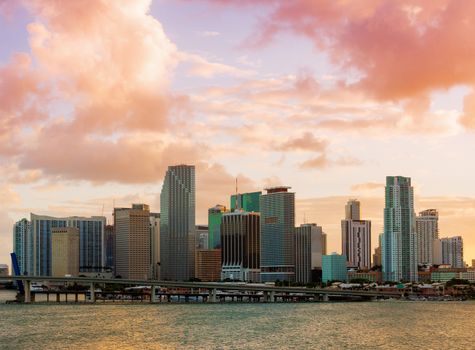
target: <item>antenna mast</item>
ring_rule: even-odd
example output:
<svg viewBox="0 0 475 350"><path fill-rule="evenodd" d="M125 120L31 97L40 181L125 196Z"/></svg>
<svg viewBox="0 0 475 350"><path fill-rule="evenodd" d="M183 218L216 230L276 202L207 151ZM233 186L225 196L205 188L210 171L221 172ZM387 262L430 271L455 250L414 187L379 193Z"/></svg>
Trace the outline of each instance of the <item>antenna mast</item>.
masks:
<svg viewBox="0 0 475 350"><path fill-rule="evenodd" d="M237 210L241 208L238 208L238 179L236 176L235 183L235 211L239 211Z"/></svg>

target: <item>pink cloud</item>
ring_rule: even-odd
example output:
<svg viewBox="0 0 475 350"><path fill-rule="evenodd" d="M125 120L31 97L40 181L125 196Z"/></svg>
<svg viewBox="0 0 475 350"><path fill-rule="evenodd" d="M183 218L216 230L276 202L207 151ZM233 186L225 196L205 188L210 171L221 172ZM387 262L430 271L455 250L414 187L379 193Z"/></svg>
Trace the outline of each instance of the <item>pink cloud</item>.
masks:
<svg viewBox="0 0 475 350"><path fill-rule="evenodd" d="M433 1L427 0L414 0L402 2L387 0L342 1L324 0L320 1L306 0L284 1L257 0L262 5L268 5L272 8L270 17L261 20L259 31L254 36L254 41L261 45L265 45L281 31L290 31L308 37L319 49L327 51L334 63L350 71L356 70L362 74L362 78L351 85L380 100L401 100L417 98L439 89L446 89L458 85L475 86L475 41L471 39L471 33L475 32L475 2L452 0ZM257 1L249 1L209 0L221 5L226 4L255 5ZM472 115L468 102L466 116L462 121L465 126L474 126L467 115Z"/></svg>

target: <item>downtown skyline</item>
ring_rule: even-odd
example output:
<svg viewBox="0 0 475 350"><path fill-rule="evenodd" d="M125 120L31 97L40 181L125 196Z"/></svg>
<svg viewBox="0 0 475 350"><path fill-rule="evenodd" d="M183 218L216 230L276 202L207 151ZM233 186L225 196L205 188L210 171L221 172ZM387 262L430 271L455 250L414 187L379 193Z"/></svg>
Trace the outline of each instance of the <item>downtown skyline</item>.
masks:
<svg viewBox="0 0 475 350"><path fill-rule="evenodd" d="M159 211L159 194L166 166L181 163L196 164L196 224L207 223L207 210L217 204L227 205L237 176L241 194L276 185L289 185L296 194L296 227L305 221L318 223L328 235L328 252L340 251L341 221L347 199L355 197L362 202L362 217L372 221L372 246L373 250L383 229L384 179L388 174L412 177L416 212L433 208L439 211L439 237L463 235L465 260L475 257L475 188L471 180L475 165L468 160L475 147L470 99L475 80L472 64L475 54L474 45L459 39L459 31L470 32L474 22L462 20L475 11L471 2L441 1L438 6L428 2L408 1L405 7L381 1L352 6L344 3L296 1L291 4L275 1L236 5L223 1L138 1L131 5L124 1L68 4L60 7L58 3L37 0L24 2L0 1L0 126L0 263L10 263L12 223L32 213L43 215L106 215L110 224L113 207L127 207L134 203L149 203L151 211ZM386 59L384 54L398 52L401 64ZM303 12L307 14L306 29L298 24ZM351 43L346 35L351 29L355 37ZM323 39L333 39L333 46L328 46ZM392 26L402 28L399 32L389 31Z"/></svg>

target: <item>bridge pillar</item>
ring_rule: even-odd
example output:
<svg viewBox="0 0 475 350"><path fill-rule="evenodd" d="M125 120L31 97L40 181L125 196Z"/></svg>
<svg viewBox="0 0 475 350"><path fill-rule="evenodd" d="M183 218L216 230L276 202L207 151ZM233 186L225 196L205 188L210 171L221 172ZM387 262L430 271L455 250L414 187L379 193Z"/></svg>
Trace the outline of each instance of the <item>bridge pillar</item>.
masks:
<svg viewBox="0 0 475 350"><path fill-rule="evenodd" d="M155 303L157 302L156 298L156 294L157 286L153 285L151 289L151 293L150 300L151 303Z"/></svg>
<svg viewBox="0 0 475 350"><path fill-rule="evenodd" d="M269 297L269 302L273 303L274 301L275 303L275 292L273 291L271 291Z"/></svg>
<svg viewBox="0 0 475 350"><path fill-rule="evenodd" d="M27 280L25 280L24 283L24 303L30 303L31 301L31 282Z"/></svg>
<svg viewBox="0 0 475 350"><path fill-rule="evenodd" d="M216 303L217 301L217 290L215 289L209 289L209 293L208 302L212 303Z"/></svg>
<svg viewBox="0 0 475 350"><path fill-rule="evenodd" d="M95 303L96 300L95 293L94 283L91 283L90 286L90 301L91 303Z"/></svg>
<svg viewBox="0 0 475 350"><path fill-rule="evenodd" d="M323 300L324 302L328 302L329 301L329 297L328 294L323 294Z"/></svg>

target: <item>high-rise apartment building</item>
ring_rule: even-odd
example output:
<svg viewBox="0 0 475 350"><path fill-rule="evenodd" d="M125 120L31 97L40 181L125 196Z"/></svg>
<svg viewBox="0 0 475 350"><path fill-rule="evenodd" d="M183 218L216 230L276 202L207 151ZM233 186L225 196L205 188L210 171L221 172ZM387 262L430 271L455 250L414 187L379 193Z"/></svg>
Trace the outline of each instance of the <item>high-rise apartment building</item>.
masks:
<svg viewBox="0 0 475 350"><path fill-rule="evenodd" d="M261 230L259 213L253 212L237 211L225 213L222 218L221 232L222 240L222 246L221 250L222 258L222 279L228 279L255 282L259 282L260 278L260 228Z"/></svg>
<svg viewBox="0 0 475 350"><path fill-rule="evenodd" d="M222 215L226 212L226 207L220 204L208 209L208 247L211 249L216 249L221 247L220 233L221 219Z"/></svg>
<svg viewBox="0 0 475 350"><path fill-rule="evenodd" d="M345 206L345 219L348 220L360 220L361 215L360 208L360 202L356 199L350 199Z"/></svg>
<svg viewBox="0 0 475 350"><path fill-rule="evenodd" d="M195 278L196 278L202 281L221 281L221 249L196 249L195 268Z"/></svg>
<svg viewBox="0 0 475 350"><path fill-rule="evenodd" d="M259 205L261 193L259 190L259 192L239 193L236 195L231 195L230 200L230 206L232 212L236 209L241 209L247 212L260 212L260 205Z"/></svg>
<svg viewBox="0 0 475 350"><path fill-rule="evenodd" d="M293 246L294 242L295 212L295 193L288 192L289 187L281 186L266 189L267 193L260 196L261 228L261 282L270 282L278 280L283 281L294 281L295 277L294 255L295 251Z"/></svg>
<svg viewBox="0 0 475 350"><path fill-rule="evenodd" d="M87 272L92 272L101 271L105 265L105 230L106 218L101 216L85 217L80 217L74 216L61 218L38 215L31 213L31 239L28 244L32 246L27 249L32 252L32 267L33 275L40 276L50 276L52 271L51 258L51 232L52 228L65 227L76 227L79 231L79 243L80 271Z"/></svg>
<svg viewBox="0 0 475 350"><path fill-rule="evenodd" d="M461 236L453 236L455 237L450 237L438 239L434 240L433 245L434 255L434 264L441 265L450 265L454 268L461 268L465 267L463 256L463 240Z"/></svg>
<svg viewBox="0 0 475 350"><path fill-rule="evenodd" d="M439 232L438 227L438 213L436 209L426 209L428 210L421 211L415 220L416 225L418 260L418 264L433 264L433 244L435 239L438 239Z"/></svg>
<svg viewBox="0 0 475 350"><path fill-rule="evenodd" d="M150 213L149 206L144 204L133 204L131 208L114 208L114 225L116 236L116 244L115 269L116 275L124 279L147 279L151 277L150 250L151 250L150 229Z"/></svg>
<svg viewBox="0 0 475 350"><path fill-rule="evenodd" d="M323 247L322 245L323 241L322 237L323 235L322 228L313 223L309 224L303 224L299 227L295 227L295 237L294 235L295 243L294 245L295 249L295 281L301 283L317 282L312 279L312 271L317 270L321 270L322 266Z"/></svg>
<svg viewBox="0 0 475 350"><path fill-rule="evenodd" d="M152 279L160 279L160 213L150 213L150 245L151 243L150 252L150 270Z"/></svg>
<svg viewBox="0 0 475 350"><path fill-rule="evenodd" d="M413 189L410 178L398 176L389 176L386 178L385 197L384 222L384 232L381 243L382 255L382 265L384 280L389 281L417 281L418 276L417 269L417 240L415 230Z"/></svg>
<svg viewBox="0 0 475 350"><path fill-rule="evenodd" d="M14 224L13 229L13 250L16 254L18 262L19 268L21 274L31 274L32 269L32 245L30 241L31 239L31 230L30 223L27 219L23 218Z"/></svg>
<svg viewBox="0 0 475 350"><path fill-rule="evenodd" d="M195 239L195 167L187 165L180 165L176 166L169 166L165 176L160 197L161 218L160 225L160 235L161 243L160 248L161 270L161 279L172 280L181 280L185 281L194 277Z"/></svg>
<svg viewBox="0 0 475 350"><path fill-rule="evenodd" d="M51 257L52 265L52 277L64 277L68 275L76 278L79 274L79 262L80 240L79 229L75 227L57 227L51 229L51 235L52 241L51 245L52 249L52 259Z"/></svg>
<svg viewBox="0 0 475 350"><path fill-rule="evenodd" d="M364 270L371 268L371 221L367 220L360 220L360 202L354 199L348 201L345 207L345 219L341 221L342 243L342 254L347 257L349 266Z"/></svg>

